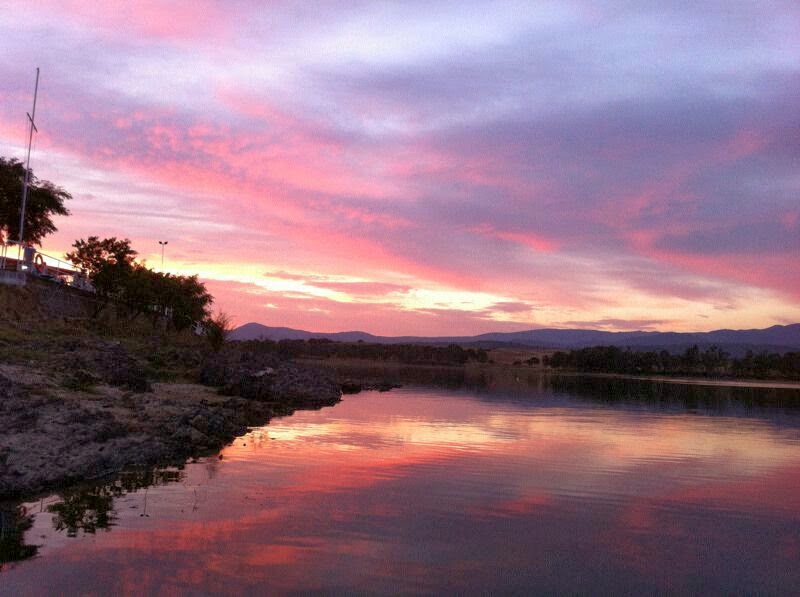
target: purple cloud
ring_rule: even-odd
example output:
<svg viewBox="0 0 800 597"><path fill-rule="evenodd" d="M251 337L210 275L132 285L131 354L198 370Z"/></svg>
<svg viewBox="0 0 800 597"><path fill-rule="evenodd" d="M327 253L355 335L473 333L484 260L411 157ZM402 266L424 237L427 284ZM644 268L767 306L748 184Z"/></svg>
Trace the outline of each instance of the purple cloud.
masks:
<svg viewBox="0 0 800 597"><path fill-rule="evenodd" d="M76 198L53 243L65 249L74 238L104 230L146 244L171 237L172 258L204 268L211 279L222 271L271 271L271 276L349 294L374 313L375 330L396 324L396 310L373 303L376 297L428 288L493 295L494 308L461 315L464 326L482 327L489 314L520 314L520 327L564 322L652 321L652 326L690 326L700 317L719 327L731 320L715 306L728 305L749 325L772 324L776 307L794 315L800 292L796 111L800 94L800 9L794 2L642 2L496 3L489 15L478 1L388 4L328 2L310 8L302 3L204 2L202 11L159 2L135 12L120 1L103 8L82 1L31 3L14 0L0 20L7 51L0 58L0 153L20 154L34 62L43 68L36 174L67 186ZM329 301L316 306L345 321L351 307ZM297 328L309 322L307 297L296 306ZM243 313L249 311L229 288L225 299ZM418 333L409 314L402 314L407 333ZM339 282L341 275L366 281Z"/></svg>

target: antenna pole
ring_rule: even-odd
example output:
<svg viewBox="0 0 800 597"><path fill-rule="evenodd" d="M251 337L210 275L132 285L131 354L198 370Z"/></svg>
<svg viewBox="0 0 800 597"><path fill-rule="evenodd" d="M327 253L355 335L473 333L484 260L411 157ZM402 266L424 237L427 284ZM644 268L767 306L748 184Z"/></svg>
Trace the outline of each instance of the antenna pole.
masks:
<svg viewBox="0 0 800 597"><path fill-rule="evenodd" d="M36 78L33 105L32 113L27 115L30 122L29 137L27 152L25 178L24 177L22 199L20 216L19 233L19 247L21 248L23 243L24 225L25 214L28 194L28 190L30 182L30 162L32 142L34 131L38 133L38 130L35 125L35 116L38 92L39 74L40 70L37 66L36 71Z"/></svg>

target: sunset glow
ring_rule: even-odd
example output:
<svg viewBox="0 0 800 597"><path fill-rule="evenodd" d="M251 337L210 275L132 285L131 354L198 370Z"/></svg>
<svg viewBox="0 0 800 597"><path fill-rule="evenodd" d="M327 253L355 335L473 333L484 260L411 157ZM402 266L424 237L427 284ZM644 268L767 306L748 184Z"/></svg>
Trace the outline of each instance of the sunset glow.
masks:
<svg viewBox="0 0 800 597"><path fill-rule="evenodd" d="M92 235L127 237L152 268L161 269L160 240L168 240L163 268L173 273L201 275L218 307L236 320L328 332L356 329L387 335L449 335L555 327L692 331L800 322L800 198L798 112L800 92L800 4L790 1L682 3L501 2L445 1L429 3L189 1L7 0L0 16L0 156L23 157L36 66L42 68L33 172L71 191L70 217L57 219L58 232L44 241L43 252L59 257L75 239Z"/></svg>

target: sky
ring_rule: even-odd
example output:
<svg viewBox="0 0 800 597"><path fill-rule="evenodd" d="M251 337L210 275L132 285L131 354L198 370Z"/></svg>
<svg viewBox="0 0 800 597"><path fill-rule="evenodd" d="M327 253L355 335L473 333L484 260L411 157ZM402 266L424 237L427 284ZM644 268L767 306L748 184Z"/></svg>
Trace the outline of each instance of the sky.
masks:
<svg viewBox="0 0 800 597"><path fill-rule="evenodd" d="M694 331L800 322L800 4L792 0L497 1L407 1L104 0L4 0L0 16L0 156L23 158L36 68L41 68L33 171L72 192L71 216L57 219L58 232L45 240L42 251L58 257L77 239L93 235L129 238L147 265L161 270L160 241L167 241L163 269L176 274L198 274L215 297L215 306L242 324L250 321L327 332L357 329L385 335L450 335L553 327Z"/></svg>

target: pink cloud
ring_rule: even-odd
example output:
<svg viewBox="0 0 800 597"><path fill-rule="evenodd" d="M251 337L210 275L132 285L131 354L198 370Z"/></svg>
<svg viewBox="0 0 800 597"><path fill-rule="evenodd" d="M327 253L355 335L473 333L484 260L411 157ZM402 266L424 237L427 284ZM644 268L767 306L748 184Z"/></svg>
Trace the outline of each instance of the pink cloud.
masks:
<svg viewBox="0 0 800 597"><path fill-rule="evenodd" d="M319 281L312 278L309 283L316 287L328 289L344 293L351 296L361 296L370 297L381 296L392 293L404 293L410 290L410 286L379 282L345 282Z"/></svg>
<svg viewBox="0 0 800 597"><path fill-rule="evenodd" d="M394 304L373 302L378 295L371 291L359 296L357 302L340 303L329 299L284 292L273 292L251 284L205 280L206 284L223 310L235 314L237 326L252 321L275 326L283 326L321 332L334 332L346 330L361 330L383 335L397 336L402 335L465 335L494 331L516 331L532 327L529 323L520 322L496 321L488 317L490 311L471 311L452 309L423 309L409 310L401 308Z"/></svg>
<svg viewBox="0 0 800 597"><path fill-rule="evenodd" d="M797 297L799 284L791 235L799 225L784 167L794 154L783 108L794 78L765 79L771 91L731 102L712 93L654 99L645 94L619 99L625 85L591 102L576 101L574 93L519 91L520 80L571 82L562 67L533 72L517 60L530 48L512 45L495 53L470 55L463 64L450 58L404 62L402 52L363 63L342 56L304 57L302 51L330 41L331 23L350 14L334 4L324 6L325 21L285 4L189 2L97 3L12 0L11 8L32 25L7 29L14 56L42 36L35 22L51 31L38 56L63 56L46 71L39 150L47 157L33 166L41 176L57 158L70 165L48 177L59 183L63 171L76 198L58 241L100 225L113 231L135 230L143 244L173 234L174 253L190 264L212 261L381 279L388 272L414 286L492 292L513 304L556 307L571 321L603 321L605 307L626 305L625 289L635 288L652 297L729 304L738 284ZM5 66L0 91L0 140L20 146L30 90L15 67ZM160 83L152 76L163 60L172 76ZM594 74L582 73L576 90L581 98ZM298 17L311 24L308 37L296 29ZM276 63L262 70L257 60L269 55ZM186 63L185 76L170 70Z"/></svg>
<svg viewBox="0 0 800 597"><path fill-rule="evenodd" d="M651 249L643 249L643 253L658 261L670 264L686 270L714 278L732 280L752 287L770 288L778 290L789 296L800 299L800 267L791 261L791 255L728 255L710 256L673 251Z"/></svg>
<svg viewBox="0 0 800 597"><path fill-rule="evenodd" d="M166 3L155 0L140 0L134 3L123 0L104 0L102 7L92 0L37 0L33 2L11 0L12 7L27 13L35 11L42 17L58 17L61 21L68 20L101 32L105 35L115 38L124 30L146 38L169 41L182 41L207 39L212 36L217 37L226 30L231 11L213 0L179 0Z"/></svg>
<svg viewBox="0 0 800 597"><path fill-rule="evenodd" d="M487 224L483 224L470 229L470 231L482 235L523 245L532 249L538 252L552 252L558 249L559 243L552 239L528 232L522 232L498 230Z"/></svg>

